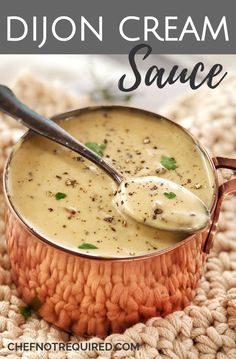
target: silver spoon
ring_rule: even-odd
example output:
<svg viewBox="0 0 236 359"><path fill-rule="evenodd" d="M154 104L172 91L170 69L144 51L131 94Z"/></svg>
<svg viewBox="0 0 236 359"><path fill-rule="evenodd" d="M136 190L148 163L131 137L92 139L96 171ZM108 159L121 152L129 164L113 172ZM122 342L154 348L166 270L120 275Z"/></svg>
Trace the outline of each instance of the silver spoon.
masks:
<svg viewBox="0 0 236 359"><path fill-rule="evenodd" d="M125 213L137 221L156 228L169 231L192 233L205 227L209 220L209 213L204 203L191 192L173 182L155 176L151 177L134 178L127 179L119 172L102 158L88 148L72 136L55 122L35 112L20 101L8 87L0 84L0 110L11 116L34 132L62 145L78 153L89 160L94 163L108 174L119 186L115 200L115 204ZM139 207L137 204L143 199L145 204L149 201L148 195L150 188L154 185L160 188L164 185L167 192L175 191L186 200L186 206L190 213L194 213L195 221L189 219L181 222L181 224L176 221L176 217L185 218L181 211L178 213L178 201L176 202L177 206L177 211L174 217L166 208L160 209L160 207L167 204L163 200L163 194L160 189L162 202L160 202L160 198L150 201L150 212L148 217L142 213L142 207L146 213L149 209L148 205ZM129 196L130 188L135 188L134 192L138 190L138 201L132 198L132 201ZM157 204L159 208L159 216L154 216ZM144 198L139 196L144 192ZM200 221L196 221L197 217Z"/></svg>
<svg viewBox="0 0 236 359"><path fill-rule="evenodd" d="M124 180L124 177L114 168L110 165L102 158L88 148L72 136L55 122L35 112L20 101L15 95L11 89L4 85L0 85L0 110L12 117L25 126L34 132L62 145L78 153L89 160L94 163L107 173L118 185Z"/></svg>

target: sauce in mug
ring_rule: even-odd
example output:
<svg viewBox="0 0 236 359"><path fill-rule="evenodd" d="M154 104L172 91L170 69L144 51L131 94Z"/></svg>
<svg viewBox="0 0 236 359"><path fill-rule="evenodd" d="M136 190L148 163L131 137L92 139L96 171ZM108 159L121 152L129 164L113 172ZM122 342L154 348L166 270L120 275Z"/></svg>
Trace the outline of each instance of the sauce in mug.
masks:
<svg viewBox="0 0 236 359"><path fill-rule="evenodd" d="M123 257L147 254L173 245L185 238L187 234L162 231L136 221L119 209L116 203L117 185L108 175L84 158L69 150L38 135L34 135L16 147L8 171L8 188L12 203L25 222L38 233L53 242L80 252L96 256L113 257ZM94 110L69 119L60 121L60 125L95 152L102 156L128 178L148 176L157 176L175 182L193 193L210 209L213 201L214 185L214 177L208 160L189 135L173 123L165 119L159 119L151 115L127 109L116 108L111 110ZM165 192L162 203L174 203L179 193ZM154 213L157 217L163 213Z"/></svg>

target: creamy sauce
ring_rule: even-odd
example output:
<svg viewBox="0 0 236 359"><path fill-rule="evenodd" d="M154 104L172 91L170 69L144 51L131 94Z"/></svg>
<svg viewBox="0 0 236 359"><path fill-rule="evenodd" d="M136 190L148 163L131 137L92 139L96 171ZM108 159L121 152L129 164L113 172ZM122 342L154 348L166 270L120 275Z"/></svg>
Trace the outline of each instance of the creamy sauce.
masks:
<svg viewBox="0 0 236 359"><path fill-rule="evenodd" d="M139 178L132 178L122 182L119 187L116 195L114 201L117 207L123 212L130 216L135 220L158 229L172 231L193 233L205 227L210 220L210 214L204 203L195 195L187 189L171 181L155 176L146 176Z"/></svg>
<svg viewBox="0 0 236 359"><path fill-rule="evenodd" d="M75 153L40 136L34 135L15 149L9 169L8 178L8 187L12 203L23 219L30 227L53 242L80 252L97 256L116 257L133 256L145 254L174 245L186 236L163 231L138 223L120 211L115 204L115 195L117 191L117 185L105 173L90 162ZM59 124L82 142L88 144L100 152L103 157L127 177L157 176L174 182L189 190L204 202L209 210L212 204L214 189L214 178L208 161L190 137L180 128L170 122L163 119L157 119L142 113L121 109L114 109L106 112L98 110L59 122ZM164 202L175 200L165 197Z"/></svg>

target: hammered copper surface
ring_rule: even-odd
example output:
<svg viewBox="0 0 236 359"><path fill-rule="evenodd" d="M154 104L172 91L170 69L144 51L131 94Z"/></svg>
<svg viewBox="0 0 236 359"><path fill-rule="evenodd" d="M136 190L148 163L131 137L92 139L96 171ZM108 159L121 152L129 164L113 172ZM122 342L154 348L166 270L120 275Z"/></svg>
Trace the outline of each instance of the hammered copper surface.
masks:
<svg viewBox="0 0 236 359"><path fill-rule="evenodd" d="M112 332L120 332L132 324L142 321L154 316L164 315L183 308L192 300L202 269L205 256L202 250L204 236L200 234L194 236L184 244L174 250L148 258L120 261L98 260L84 258L64 252L43 242L29 232L8 209L6 217L6 229L7 245L11 263L12 278L16 284L18 292L27 303L31 302L36 296L42 304L38 313L46 320L66 330L70 330L79 335L93 335L104 336Z"/></svg>

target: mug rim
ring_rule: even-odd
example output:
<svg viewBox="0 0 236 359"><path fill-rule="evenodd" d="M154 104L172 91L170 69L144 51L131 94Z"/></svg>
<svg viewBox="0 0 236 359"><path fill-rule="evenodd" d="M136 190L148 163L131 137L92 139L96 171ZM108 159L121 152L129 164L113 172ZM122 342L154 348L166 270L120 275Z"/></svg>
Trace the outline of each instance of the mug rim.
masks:
<svg viewBox="0 0 236 359"><path fill-rule="evenodd" d="M216 168L212 159L203 145L193 136L191 132L179 124L157 113L143 109L129 106L117 105L98 105L96 106L90 106L61 113L51 117L52 121L68 120L73 117L79 116L85 113L105 110L103 111L124 110L134 112L139 112L158 119L163 119L174 125L187 134L198 147L208 161L210 165L214 178L214 190L210 212L211 220L208 226L178 242L175 245L159 250L153 252L132 257L128 256L120 257L108 257L93 255L94 254L83 253L73 250L73 248L55 242L40 234L24 220L19 211L15 207L11 199L8 188L8 170L11 164L11 161L15 151L20 147L23 142L35 135L35 133L31 130L27 130L14 145L5 163L3 174L3 190L6 202L7 202L7 207L24 228L26 230L32 235L46 244L55 248L69 255L77 256L86 259L97 261L124 262L141 260L145 260L171 252L191 241L196 236L194 235L208 231L209 233L213 220L214 222L214 213L218 198L218 194L219 186Z"/></svg>

